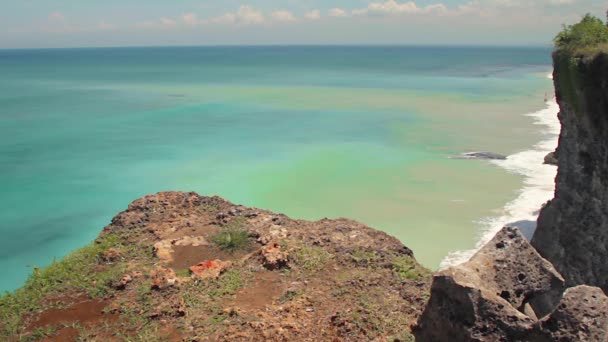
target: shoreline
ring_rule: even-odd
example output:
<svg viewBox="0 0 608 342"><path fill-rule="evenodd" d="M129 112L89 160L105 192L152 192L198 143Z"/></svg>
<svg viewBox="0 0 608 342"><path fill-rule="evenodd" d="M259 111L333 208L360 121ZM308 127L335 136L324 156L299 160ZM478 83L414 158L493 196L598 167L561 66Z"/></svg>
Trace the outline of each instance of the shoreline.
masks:
<svg viewBox="0 0 608 342"><path fill-rule="evenodd" d="M528 240L530 240L536 228L536 221L542 205L553 198L555 187L556 166L544 164L544 158L549 152L553 152L557 148L561 126L558 118L559 106L555 97L545 101L545 107L535 112L522 115L533 118L533 124L545 126L541 133L543 139L535 144L529 149L509 155L506 160L491 160L490 163L503 169L512 174L524 176L523 186L517 190L517 197L506 204L502 209L502 214L498 216L485 217L473 223L480 227L474 249L450 252L441 262L439 268L440 270L466 262L485 245L505 226L517 226ZM550 73L547 77L553 79Z"/></svg>

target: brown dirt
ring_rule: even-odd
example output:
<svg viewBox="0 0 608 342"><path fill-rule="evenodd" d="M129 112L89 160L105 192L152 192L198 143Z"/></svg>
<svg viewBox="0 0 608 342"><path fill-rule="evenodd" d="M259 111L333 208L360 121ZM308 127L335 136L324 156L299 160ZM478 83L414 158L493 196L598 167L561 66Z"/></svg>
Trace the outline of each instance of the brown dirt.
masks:
<svg viewBox="0 0 608 342"><path fill-rule="evenodd" d="M90 326L99 324L103 322L110 324L116 323L119 319L119 315L103 313L103 311L108 305L110 301L91 300L81 297L75 303L64 309L49 309L41 313L34 322L29 325L27 331L33 331L39 328L57 327L58 329L55 335L45 338L45 341L75 341L78 336L78 330L70 327L64 327L73 324L77 324L81 326Z"/></svg>
<svg viewBox="0 0 608 342"><path fill-rule="evenodd" d="M50 309L41 313L37 320L28 327L32 330L40 327L55 326L53 325L74 323L87 324L94 323L105 320L111 322L116 321L118 316L104 313L103 309L108 305L108 301L90 300L86 300L77 303L65 309Z"/></svg>
<svg viewBox="0 0 608 342"><path fill-rule="evenodd" d="M234 301L228 304L231 307L235 307L245 311L253 311L253 312L264 309L265 306L270 305L281 296L285 289L284 283L280 274L276 272L266 271L260 271L255 274L255 278L244 288L237 292Z"/></svg>
<svg viewBox="0 0 608 342"><path fill-rule="evenodd" d="M253 244L248 249L236 251L232 253L222 250L214 246L173 246L173 262L169 265L176 270L186 269L191 266L196 265L201 262L219 259L223 261L234 261L242 259L245 256L255 250Z"/></svg>

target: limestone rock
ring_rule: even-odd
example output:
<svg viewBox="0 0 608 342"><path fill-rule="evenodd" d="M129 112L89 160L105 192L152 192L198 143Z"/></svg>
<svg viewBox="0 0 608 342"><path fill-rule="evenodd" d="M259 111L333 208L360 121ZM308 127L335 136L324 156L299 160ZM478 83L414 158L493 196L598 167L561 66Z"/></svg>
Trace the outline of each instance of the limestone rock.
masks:
<svg viewBox="0 0 608 342"><path fill-rule="evenodd" d="M544 342L557 341L608 341L608 298L598 287L578 286L567 290L555 311L550 315L540 321L536 328L535 333L527 340L534 341Z"/></svg>
<svg viewBox="0 0 608 342"><path fill-rule="evenodd" d="M467 263L439 272L434 278L429 302L420 320L416 333L417 339L421 341L495 341L521 339L531 332L537 317L541 317L552 311L560 299L564 286L564 280L548 261L542 258L527 241L517 228L505 227ZM526 315L531 309L535 314Z"/></svg>
<svg viewBox="0 0 608 342"><path fill-rule="evenodd" d="M121 278L121 279L117 281L114 285L114 289L115 288L119 290L125 289L127 285L133 281L133 277L129 274L124 274Z"/></svg>
<svg viewBox="0 0 608 342"><path fill-rule="evenodd" d="M151 287L152 289L161 290L174 286L178 281L177 277L173 269L169 268L159 268L151 271L150 277L152 280Z"/></svg>
<svg viewBox="0 0 608 342"><path fill-rule="evenodd" d="M220 260L213 260L211 261L206 261L190 267L189 269L192 273L194 278L203 279L217 279L224 270L230 266L230 262L224 262Z"/></svg>
<svg viewBox="0 0 608 342"><path fill-rule="evenodd" d="M287 251L282 250L279 244L275 243L269 243L269 244L261 248L260 252L264 260L264 266L270 269L274 269L286 266L287 264L289 255Z"/></svg>
<svg viewBox="0 0 608 342"><path fill-rule="evenodd" d="M114 248L109 248L102 253L101 257L103 261L108 262L115 262L119 260L122 256L122 255L119 250L118 250Z"/></svg>
<svg viewBox="0 0 608 342"><path fill-rule="evenodd" d="M178 239L166 239L159 241L154 244L154 255L162 261L166 263L170 263L173 262L174 246L191 246L196 247L209 245L203 236L185 236Z"/></svg>
<svg viewBox="0 0 608 342"><path fill-rule="evenodd" d="M556 182L555 198L541 210L536 231L532 240L532 244L542 256L549 260L564 277L568 286L585 285L598 286L608 293L608 81L608 54L602 53L592 58L574 59L557 51L554 55L554 80L557 98L560 108L559 118L562 126L558 150L558 171Z"/></svg>

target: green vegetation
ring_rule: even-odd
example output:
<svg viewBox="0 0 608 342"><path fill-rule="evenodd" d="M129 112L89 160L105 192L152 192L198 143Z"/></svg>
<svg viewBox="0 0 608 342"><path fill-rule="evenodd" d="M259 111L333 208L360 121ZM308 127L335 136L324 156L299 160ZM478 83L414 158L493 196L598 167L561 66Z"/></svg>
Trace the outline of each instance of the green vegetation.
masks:
<svg viewBox="0 0 608 342"><path fill-rule="evenodd" d="M353 262L359 265L366 266L368 267L377 262L381 259L374 251L369 251L361 249L355 249L350 255L351 258Z"/></svg>
<svg viewBox="0 0 608 342"><path fill-rule="evenodd" d="M206 290L208 295L212 298L222 297L226 295L232 295L245 284L245 280L243 279L241 270L232 268L227 271L223 274L217 279L208 281Z"/></svg>
<svg viewBox="0 0 608 342"><path fill-rule="evenodd" d="M294 291L288 291L284 292L278 300L278 303L283 304L288 302L304 294L304 290L296 290Z"/></svg>
<svg viewBox="0 0 608 342"><path fill-rule="evenodd" d="M68 255L62 261L55 261L46 268L35 268L23 287L12 293L7 293L0 298L0 337L12 337L19 336L19 330L22 325L22 316L40 309L42 301L64 293L78 293L95 298L100 298L108 295L113 292L112 283L124 273L124 265L120 263L116 264L104 262L101 257L102 253L111 248L117 249L123 257L134 258L146 254L134 244L123 245L121 237L111 234L101 237L95 242Z"/></svg>
<svg viewBox="0 0 608 342"><path fill-rule="evenodd" d="M393 270L401 279L406 280L419 280L424 277L430 276L431 272L427 269L418 264L412 257L406 256L398 256L393 259L391 264Z"/></svg>
<svg viewBox="0 0 608 342"><path fill-rule="evenodd" d="M306 271L311 272L318 271L334 256L326 251L321 247L313 246L308 246L306 245L294 251L294 260L296 264Z"/></svg>
<svg viewBox="0 0 608 342"><path fill-rule="evenodd" d="M581 54L585 55L607 50L608 46L608 28L600 19L589 14L583 17L581 21L575 25L565 26L563 30L556 36L554 40L556 48L561 51L565 51L571 54L577 55Z"/></svg>
<svg viewBox="0 0 608 342"><path fill-rule="evenodd" d="M245 220L241 218L237 218L232 221L227 225L223 227L221 231L215 235L211 237L211 241L215 244L220 248L227 251L232 252L243 249L246 249L249 245L249 237L248 233L244 228Z"/></svg>

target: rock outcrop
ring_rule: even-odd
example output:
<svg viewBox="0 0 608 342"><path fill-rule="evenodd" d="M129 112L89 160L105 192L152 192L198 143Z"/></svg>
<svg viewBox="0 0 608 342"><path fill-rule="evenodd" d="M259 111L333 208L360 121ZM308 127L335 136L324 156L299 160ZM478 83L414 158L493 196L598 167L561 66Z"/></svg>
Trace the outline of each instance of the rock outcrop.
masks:
<svg viewBox="0 0 608 342"><path fill-rule="evenodd" d="M430 289L431 273L417 263L411 250L394 237L347 219L308 221L292 219L284 215L233 204L218 197L204 197L195 193L163 192L136 200L124 211L116 216L94 243L51 267L62 272L35 273L32 283L17 294L0 299L0 341L32 340L39 337L41 329L48 333L44 340L92 340L228 341L359 341L412 340L411 328L422 312ZM73 313L84 309L94 312L95 322L83 321L83 315ZM234 237L242 241L233 249L225 243ZM47 324L44 318L50 315L61 319Z"/></svg>
<svg viewBox="0 0 608 342"><path fill-rule="evenodd" d="M550 315L540 321L535 328L535 332L528 338L532 341L544 342L561 341L608 341L608 298L603 294L602 290L596 287L590 287L584 285L568 289L564 294L563 298L554 312Z"/></svg>
<svg viewBox="0 0 608 342"><path fill-rule="evenodd" d="M608 297L597 287L582 286L568 289L564 294L564 280L548 261L542 258L527 241L517 228L505 227L468 262L440 272L434 276L429 303L419 321L415 334L418 341L491 341L608 341Z"/></svg>
<svg viewBox="0 0 608 342"><path fill-rule="evenodd" d="M539 216L537 229L532 240L532 244L542 256L549 260L564 277L569 286L584 284L598 286L608 292L608 81L608 55L602 53L592 58L575 58L564 53L556 52L554 56L554 79L557 99L560 106L559 118L562 126L558 150L558 174L556 180L555 198L544 207Z"/></svg>

